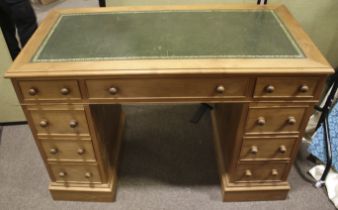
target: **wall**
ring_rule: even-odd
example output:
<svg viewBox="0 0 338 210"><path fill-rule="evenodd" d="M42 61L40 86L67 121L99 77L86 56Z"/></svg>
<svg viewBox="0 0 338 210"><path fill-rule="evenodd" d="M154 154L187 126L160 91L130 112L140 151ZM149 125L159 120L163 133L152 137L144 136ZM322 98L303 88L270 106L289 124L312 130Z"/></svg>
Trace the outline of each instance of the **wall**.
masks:
<svg viewBox="0 0 338 210"><path fill-rule="evenodd" d="M12 62L11 58L9 54L7 46L3 37L2 31L0 29L0 86L0 123L9 122L25 121L26 120L24 116L13 88L11 83L9 79L4 79L3 76L6 70L10 65Z"/></svg>

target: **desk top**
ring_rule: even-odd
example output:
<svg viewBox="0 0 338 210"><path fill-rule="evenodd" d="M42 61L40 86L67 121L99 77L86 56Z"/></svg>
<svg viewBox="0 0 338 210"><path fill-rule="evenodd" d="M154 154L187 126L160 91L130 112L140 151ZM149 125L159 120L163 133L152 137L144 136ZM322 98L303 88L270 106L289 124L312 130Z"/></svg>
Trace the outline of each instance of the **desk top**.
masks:
<svg viewBox="0 0 338 210"><path fill-rule="evenodd" d="M218 10L202 10L198 11L190 10L180 11L143 11L95 13L71 14L61 15L33 58L32 62L39 62L44 61L49 62L99 60L134 59L147 59L222 58L303 58L304 55L274 11L270 10Z"/></svg>
<svg viewBox="0 0 338 210"><path fill-rule="evenodd" d="M291 16L285 7L277 5L261 6L246 4L230 4L226 5L184 6L130 7L74 9L67 9L55 11L49 14L17 59L12 67L7 73L7 77L44 76L68 76L74 73L84 76L106 74L111 75L119 74L185 73L248 73L254 70L263 73L282 73L286 72L305 73L304 68L314 73L327 73L332 71L329 65L305 33Z"/></svg>

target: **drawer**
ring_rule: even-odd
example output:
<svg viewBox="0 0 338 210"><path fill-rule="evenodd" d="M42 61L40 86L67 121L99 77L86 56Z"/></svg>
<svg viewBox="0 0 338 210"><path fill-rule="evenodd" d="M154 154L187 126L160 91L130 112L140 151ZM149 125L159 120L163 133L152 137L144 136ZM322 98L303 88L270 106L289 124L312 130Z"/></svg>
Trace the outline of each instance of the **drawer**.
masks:
<svg viewBox="0 0 338 210"><path fill-rule="evenodd" d="M303 118L306 108L300 107L272 107L266 108L262 107L260 108L254 107L250 107L249 111L246 124L245 129L246 134L283 133L299 133L299 131Z"/></svg>
<svg viewBox="0 0 338 210"><path fill-rule="evenodd" d="M67 140L63 141L47 141L43 140L41 143L42 147L44 151L48 161L70 161L91 162L95 162L95 157L92 144L90 141L71 141Z"/></svg>
<svg viewBox="0 0 338 210"><path fill-rule="evenodd" d="M280 139L276 138L272 139L271 138L268 138L264 139L245 139L243 142L240 155L240 161L244 161L265 160L290 160L296 140L297 139Z"/></svg>
<svg viewBox="0 0 338 210"><path fill-rule="evenodd" d="M53 81L43 80L41 81L19 81L18 84L20 88L22 96L24 101L37 100L80 100L81 96L77 80L61 80Z"/></svg>
<svg viewBox="0 0 338 210"><path fill-rule="evenodd" d="M56 182L85 182L90 183L97 182L95 183L101 182L99 171L96 165L66 165L50 164L49 166L51 170L52 176L52 180Z"/></svg>
<svg viewBox="0 0 338 210"><path fill-rule="evenodd" d="M119 79L97 80L87 80L86 83L88 93L87 94L90 99L105 99L109 98L124 99L150 99L154 97L161 98L178 98L182 97L189 98L204 98L208 97L223 98L227 97L232 98L244 98L248 96L249 87L249 78L227 78L216 77L212 78L189 78L185 79L179 78L161 78L151 79L147 78L137 79Z"/></svg>
<svg viewBox="0 0 338 210"><path fill-rule="evenodd" d="M89 135L88 127L86 118L85 114L83 110L31 110L29 112L32 119L32 122L37 133L37 135L51 135L49 136L56 135Z"/></svg>
<svg viewBox="0 0 338 210"><path fill-rule="evenodd" d="M254 98L258 98L262 97L267 98L279 97L286 98L313 98L315 91L317 85L319 81L319 77L261 77L257 79L254 94Z"/></svg>
<svg viewBox="0 0 338 210"><path fill-rule="evenodd" d="M286 163L256 163L254 164L239 164L236 169L234 173L231 177L231 181L236 182L256 182L277 181L284 181L285 174L286 173L288 168L288 164Z"/></svg>

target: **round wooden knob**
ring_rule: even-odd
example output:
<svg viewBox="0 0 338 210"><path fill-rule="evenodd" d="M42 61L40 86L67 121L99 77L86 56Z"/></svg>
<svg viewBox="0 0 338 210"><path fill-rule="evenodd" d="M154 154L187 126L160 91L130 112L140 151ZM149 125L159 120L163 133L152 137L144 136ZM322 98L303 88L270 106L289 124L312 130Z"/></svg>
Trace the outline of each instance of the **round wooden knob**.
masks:
<svg viewBox="0 0 338 210"><path fill-rule="evenodd" d="M273 93L275 89L276 88L272 85L267 85L265 88L265 92L269 93Z"/></svg>
<svg viewBox="0 0 338 210"><path fill-rule="evenodd" d="M85 178L91 178L92 177L92 173L88 172L85 173Z"/></svg>
<svg viewBox="0 0 338 210"><path fill-rule="evenodd" d="M281 145L279 148L279 151L282 153L286 153L287 149L285 145Z"/></svg>
<svg viewBox="0 0 338 210"><path fill-rule="evenodd" d="M62 171L58 173L59 177L65 177L67 175L66 172Z"/></svg>
<svg viewBox="0 0 338 210"><path fill-rule="evenodd" d="M72 128L74 128L78 126L78 122L76 120L72 120L69 122L69 126Z"/></svg>
<svg viewBox="0 0 338 210"><path fill-rule="evenodd" d="M278 170L276 169L272 169L271 174L273 176L277 176L278 174Z"/></svg>
<svg viewBox="0 0 338 210"><path fill-rule="evenodd" d="M252 145L254 146L251 146L251 148L250 152L253 154L257 154L258 152L258 147L256 145Z"/></svg>
<svg viewBox="0 0 338 210"><path fill-rule="evenodd" d="M289 116L287 122L289 125L293 125L297 122L296 121L295 117L290 116L290 118Z"/></svg>
<svg viewBox="0 0 338 210"><path fill-rule="evenodd" d="M112 96L113 95L117 94L118 90L116 87L111 87L109 88L109 92Z"/></svg>
<svg viewBox="0 0 338 210"><path fill-rule="evenodd" d="M309 86L308 86L304 84L302 85L301 85L299 89L300 91L301 92L305 93L309 91Z"/></svg>
<svg viewBox="0 0 338 210"><path fill-rule="evenodd" d="M70 89L66 88L62 88L60 91L61 94L64 95L68 95L70 93Z"/></svg>
<svg viewBox="0 0 338 210"><path fill-rule="evenodd" d="M43 128L48 127L48 123L49 124L47 120L41 120L39 124L41 128L42 127Z"/></svg>
<svg viewBox="0 0 338 210"><path fill-rule="evenodd" d="M50 154L54 154L53 155L58 153L58 149L56 148L51 148L50 150Z"/></svg>
<svg viewBox="0 0 338 210"><path fill-rule="evenodd" d="M34 88L30 88L28 91L29 95L33 96L37 95L38 91L38 90Z"/></svg>
<svg viewBox="0 0 338 210"><path fill-rule="evenodd" d="M85 153L85 149L81 148L80 147L77 151L77 152L79 155L83 155Z"/></svg>
<svg viewBox="0 0 338 210"><path fill-rule="evenodd" d="M218 87L217 85L216 91L219 93L224 93L225 89L224 86L220 85Z"/></svg>
<svg viewBox="0 0 338 210"><path fill-rule="evenodd" d="M260 126L264 126L266 123L266 121L264 117L259 117L257 120L257 124Z"/></svg>
<svg viewBox="0 0 338 210"><path fill-rule="evenodd" d="M252 174L251 170L247 169L245 172L245 176L247 177L251 177L252 175Z"/></svg>

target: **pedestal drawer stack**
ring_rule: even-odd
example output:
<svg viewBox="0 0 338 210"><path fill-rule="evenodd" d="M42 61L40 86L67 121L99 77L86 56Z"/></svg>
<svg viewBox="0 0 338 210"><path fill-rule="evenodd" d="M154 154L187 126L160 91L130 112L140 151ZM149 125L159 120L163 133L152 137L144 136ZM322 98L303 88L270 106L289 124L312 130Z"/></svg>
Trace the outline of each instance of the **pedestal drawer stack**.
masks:
<svg viewBox="0 0 338 210"><path fill-rule="evenodd" d="M214 119L216 138L216 144L219 155L222 181L223 185L224 200L265 200L267 197L272 200L285 198L290 187L287 182L287 178L294 159L296 155L301 138L308 119L313 109L314 102L318 99L319 94L317 86L320 85L320 78L312 77L257 77L255 87L252 92L252 101L243 105L235 104L218 104L215 108ZM236 130L235 134L228 133L228 130ZM228 148L232 146L234 150Z"/></svg>
<svg viewBox="0 0 338 210"><path fill-rule="evenodd" d="M70 185L72 182L91 183L101 183L103 179L100 172L99 172L97 160L96 160L85 112L82 105L46 105L42 106L27 106L28 113L32 120L33 126L36 132L37 138L47 162L51 177L53 182L66 182Z"/></svg>
<svg viewBox="0 0 338 210"><path fill-rule="evenodd" d="M121 110L119 105L102 106L98 108L97 107L83 104L83 100L79 85L77 80L65 80L56 81L52 80L22 80L17 83L18 89L18 93L21 97L21 102L34 135L36 142L44 161L51 179L50 189L54 198L69 200L73 199L80 200L91 200L92 196L96 196L98 200L107 201L112 201L115 195L114 191L116 186L116 170L113 166L117 160L118 148L117 142L119 125L121 114ZM99 127L104 122L111 127L108 132L102 133ZM102 114L97 114L97 112L105 112Z"/></svg>

